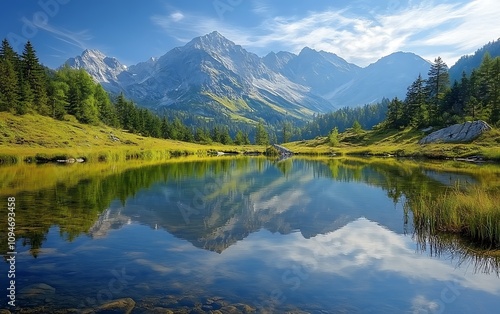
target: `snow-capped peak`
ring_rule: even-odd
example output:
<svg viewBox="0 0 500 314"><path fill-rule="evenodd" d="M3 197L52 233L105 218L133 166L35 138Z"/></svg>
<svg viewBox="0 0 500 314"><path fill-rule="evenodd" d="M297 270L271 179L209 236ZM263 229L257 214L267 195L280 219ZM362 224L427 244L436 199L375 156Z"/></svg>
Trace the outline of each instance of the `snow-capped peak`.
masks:
<svg viewBox="0 0 500 314"><path fill-rule="evenodd" d="M106 56L105 54L98 50L92 49L87 49L79 56L67 60L66 64L73 68L78 68L76 69L84 68L98 83L109 83L118 80L118 75L127 70L127 67L119 62L116 58Z"/></svg>
<svg viewBox="0 0 500 314"><path fill-rule="evenodd" d="M87 49L82 52L81 56L82 58L99 59L103 60L102 59L106 58L106 54L105 56L101 51L94 49Z"/></svg>

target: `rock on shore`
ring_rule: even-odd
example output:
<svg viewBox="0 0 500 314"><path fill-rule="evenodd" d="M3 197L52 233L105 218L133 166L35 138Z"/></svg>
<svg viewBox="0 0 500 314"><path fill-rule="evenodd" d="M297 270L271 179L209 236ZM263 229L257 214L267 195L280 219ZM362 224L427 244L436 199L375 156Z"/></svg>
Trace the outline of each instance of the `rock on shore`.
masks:
<svg viewBox="0 0 500 314"><path fill-rule="evenodd" d="M483 133L492 129L485 121L480 120L472 122L470 121L461 124L457 124L441 129L430 134L425 137L419 141L419 144L426 144L440 142L447 143L454 142L456 143L472 141Z"/></svg>

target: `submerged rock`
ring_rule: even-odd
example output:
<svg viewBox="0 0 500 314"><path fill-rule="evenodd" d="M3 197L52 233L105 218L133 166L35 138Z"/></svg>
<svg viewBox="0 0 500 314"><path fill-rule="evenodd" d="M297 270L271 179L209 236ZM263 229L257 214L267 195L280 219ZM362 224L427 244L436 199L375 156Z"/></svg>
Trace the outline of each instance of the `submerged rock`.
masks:
<svg viewBox="0 0 500 314"><path fill-rule="evenodd" d="M470 121L461 124L457 124L441 129L430 134L425 137L419 141L419 144L426 144L440 142L446 143L455 142L455 143L472 141L483 133L492 129L485 121L480 120L472 122Z"/></svg>
<svg viewBox="0 0 500 314"><path fill-rule="evenodd" d="M17 296L21 299L28 299L32 301L35 300L44 300L53 296L54 296L56 289L53 287L49 285L42 283L38 283L40 284L33 284L24 288L19 291L19 296Z"/></svg>
<svg viewBox="0 0 500 314"><path fill-rule="evenodd" d="M174 314L174 312L172 310L160 307L155 307L155 308L149 311L152 314Z"/></svg>
<svg viewBox="0 0 500 314"><path fill-rule="evenodd" d="M101 313L112 313L127 314L131 313L134 308L136 304L134 300L130 298L124 298L122 299L114 300L106 303L100 306L97 309L94 313L98 314Z"/></svg>

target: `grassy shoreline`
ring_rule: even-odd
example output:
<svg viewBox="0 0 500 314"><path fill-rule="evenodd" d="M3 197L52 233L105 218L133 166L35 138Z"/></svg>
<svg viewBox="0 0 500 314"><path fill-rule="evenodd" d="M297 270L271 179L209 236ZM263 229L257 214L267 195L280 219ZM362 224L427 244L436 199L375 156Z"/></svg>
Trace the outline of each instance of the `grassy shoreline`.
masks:
<svg viewBox="0 0 500 314"><path fill-rule="evenodd" d="M461 158L466 159L472 156L479 156L484 160L500 162L500 130L493 130L485 133L475 140L469 143L440 143L421 145L417 142L426 135L419 130L401 130L403 131L391 130L385 130L363 131L357 134L349 130L339 135L339 143L332 147L327 137L317 137L316 139L299 141L283 144L286 147L295 153L303 155L328 155L361 156L404 157L414 157L434 159L448 159Z"/></svg>
<svg viewBox="0 0 500 314"><path fill-rule="evenodd" d="M163 160L175 157L192 155L202 157L211 155L218 152L237 153L241 154L255 152L262 153L266 150L264 146L246 145L245 146L214 144L207 145L164 139L159 139L132 134L123 130L119 130L102 125L97 126L82 124L74 120L66 121L59 121L48 117L37 115L29 115L17 116L4 112L0 112L0 163L7 163L11 164L24 161L47 161L60 159L81 158L88 162L107 161L124 161L133 159L146 160Z"/></svg>
<svg viewBox="0 0 500 314"><path fill-rule="evenodd" d="M94 126L80 123L70 117L65 122L38 115L29 115L17 116L3 111L0 115L0 164L5 163L11 164L23 161L43 161L60 159L83 158L88 162L105 161L120 161L133 159L146 160L164 160L173 157L193 155L203 157L219 152L226 152L238 154L253 153L263 154L266 150L265 146L250 145L242 146L213 143L208 145L145 137L102 125ZM327 137L319 137L315 139L282 144L297 155L356 156L408 157L416 158L445 159L468 158L472 156L479 156L484 160L500 162L500 130L491 130L470 143L418 145L418 140L424 136L423 132L408 129L399 131L395 130L377 130L355 133L351 130L339 134L338 145L332 146Z"/></svg>

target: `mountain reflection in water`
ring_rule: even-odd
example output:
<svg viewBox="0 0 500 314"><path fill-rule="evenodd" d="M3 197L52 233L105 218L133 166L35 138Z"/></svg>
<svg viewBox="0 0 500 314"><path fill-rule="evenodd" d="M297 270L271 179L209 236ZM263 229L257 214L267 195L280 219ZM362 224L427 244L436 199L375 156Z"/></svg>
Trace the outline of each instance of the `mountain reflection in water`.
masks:
<svg viewBox="0 0 500 314"><path fill-rule="evenodd" d="M189 298L192 305L210 303L203 298L219 298L235 303L242 302L259 311L283 312L300 309L312 313L345 311L350 312L471 312L478 308L491 311L500 304L499 258L470 249L469 243L455 236L422 234L413 229L411 210L403 208L406 199L422 191L443 192L450 183L466 181L470 184L497 184L495 170L445 172L431 164L382 160L323 159L289 159L278 162L261 158L215 158L201 161L175 162L106 173L104 169L72 169L81 180L63 181L58 173L68 168L50 168L54 176L47 175L46 168L30 168L30 176L41 170L47 181L43 187L28 186L9 192L16 196L17 204L19 289L42 283L55 287L55 295L41 300L19 296L27 307L44 304L58 308L88 308L96 305L86 301L81 305L82 296L95 301L96 287L104 287L120 272L126 272L127 284L111 295L113 299L130 297L136 300L136 311L147 313L149 304L180 310L187 304L180 298ZM3 274L7 264L3 263L0 268ZM2 234L2 244L7 238Z"/></svg>

